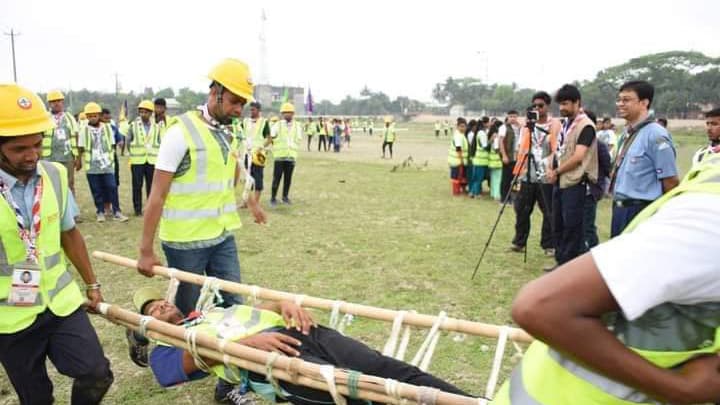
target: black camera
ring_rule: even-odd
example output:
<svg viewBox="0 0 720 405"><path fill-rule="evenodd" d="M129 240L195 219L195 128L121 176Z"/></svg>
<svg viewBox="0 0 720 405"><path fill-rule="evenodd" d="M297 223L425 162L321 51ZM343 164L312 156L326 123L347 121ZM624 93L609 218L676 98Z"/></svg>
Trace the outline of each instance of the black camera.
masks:
<svg viewBox="0 0 720 405"><path fill-rule="evenodd" d="M526 119L530 122L535 122L539 120L539 114L537 110L532 106L527 108L527 110Z"/></svg>

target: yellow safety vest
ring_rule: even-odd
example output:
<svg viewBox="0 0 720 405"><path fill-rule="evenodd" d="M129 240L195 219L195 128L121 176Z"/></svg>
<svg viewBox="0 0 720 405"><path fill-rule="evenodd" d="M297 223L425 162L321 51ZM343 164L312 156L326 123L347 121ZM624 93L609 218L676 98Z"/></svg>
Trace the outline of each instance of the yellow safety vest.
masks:
<svg viewBox="0 0 720 405"><path fill-rule="evenodd" d="M63 113L62 126L65 131L65 136L68 138L63 142L69 142L73 158L78 156L77 142L78 142L77 136L79 131L78 123L72 115L68 113ZM57 128L54 128L43 132L42 149L42 158L46 159L52 155L52 147L54 142L58 141L55 136Z"/></svg>
<svg viewBox="0 0 720 405"><path fill-rule="evenodd" d="M162 139L162 137L168 128L174 124L177 120L175 116L170 116L166 114L165 116L165 120L160 122L156 121L154 115L152 119L154 123L155 122L158 127L159 135L159 139Z"/></svg>
<svg viewBox="0 0 720 405"><path fill-rule="evenodd" d="M298 143L301 141L300 126L295 120L293 120L289 129L286 121L277 122L277 135L273 140L273 155L276 160L293 160L297 159L298 153Z"/></svg>
<svg viewBox="0 0 720 405"><path fill-rule="evenodd" d="M454 140L454 136L450 143L448 154L448 163L450 167L459 167L461 164L464 165L466 164L468 157L468 142L466 137L462 134L462 145L461 149L462 161L458 157Z"/></svg>
<svg viewBox="0 0 720 405"><path fill-rule="evenodd" d="M645 394L590 370L539 341L535 341L529 348L520 364L514 371L509 380L503 386L492 404L528 404L539 405L600 404L623 405L652 404L657 403ZM621 334L626 345L651 363L663 368L673 368L701 354L712 354L720 351L720 303L705 303L693 305L679 305L667 303L651 309L635 321L628 321L618 312L612 324L615 333ZM623 232L631 232L640 224L649 218L671 199L681 194L695 192L720 194L720 156L710 158L706 162L692 169L678 187L665 194L638 214Z"/></svg>
<svg viewBox="0 0 720 405"><path fill-rule="evenodd" d="M150 123L149 133L145 133L145 127L140 119L135 119L130 125L133 135L133 141L129 144L130 164L141 164L148 163L153 165L156 163L160 142L160 129L158 125L151 120Z"/></svg>
<svg viewBox="0 0 720 405"><path fill-rule="evenodd" d="M479 139L480 137L480 133L485 131L479 131L475 136L474 143L475 141L476 147L475 154L472 159L472 164L475 166L489 166L489 160L490 152L483 148Z"/></svg>
<svg viewBox="0 0 720 405"><path fill-rule="evenodd" d="M311 136L315 135L318 131L318 127L316 122L312 121L314 122L307 122L306 127L306 135Z"/></svg>
<svg viewBox="0 0 720 405"><path fill-rule="evenodd" d="M221 147L206 125L200 118L198 112L192 111L178 116L176 125L181 126L188 149L191 164L187 172L173 179L164 206L159 228L159 239L168 242L187 242L214 239L224 232L239 229L241 224L236 205L234 182L237 163L237 139L233 136L226 162L223 156Z"/></svg>
<svg viewBox="0 0 720 405"><path fill-rule="evenodd" d="M0 335L18 332L32 325L38 315L48 308L54 314L61 317L67 316L79 308L84 301L83 295L69 271L61 244L61 222L67 202L68 188L66 168L59 164L40 160L38 166L43 183L43 191L41 199L41 219L40 232L36 240L41 277L38 296L33 306L15 306L8 303L8 299L11 288L14 265L25 263L26 248L19 235L15 211L4 198L0 199Z"/></svg>
<svg viewBox="0 0 720 405"><path fill-rule="evenodd" d="M395 126L394 122L387 127L384 128L384 141L387 142L392 143L394 142L396 138Z"/></svg>
<svg viewBox="0 0 720 405"><path fill-rule="evenodd" d="M92 134L89 125L85 125L80 128L80 131L84 131L84 136L85 142L84 149L84 162L86 169L90 168L92 153ZM105 145L105 149L109 153L113 153L113 133L111 125L107 123L100 123L103 133L102 139ZM111 156L110 159L111 164L114 168L114 160Z"/></svg>

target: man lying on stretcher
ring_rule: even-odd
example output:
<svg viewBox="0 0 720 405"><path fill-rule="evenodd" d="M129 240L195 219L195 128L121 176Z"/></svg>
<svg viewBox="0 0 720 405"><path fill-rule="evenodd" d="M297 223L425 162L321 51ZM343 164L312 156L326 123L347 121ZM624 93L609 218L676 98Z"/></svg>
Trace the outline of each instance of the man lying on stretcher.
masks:
<svg viewBox="0 0 720 405"><path fill-rule="evenodd" d="M150 287L143 287L135 293L134 301L138 311L162 321L195 329L200 333L230 340L261 350L277 352L318 364L329 364L337 367L420 386L434 387L446 392L470 396L458 388L411 365L383 355L360 342L341 334L334 330L316 324L308 312L293 302L287 301L262 303L256 307L237 305L227 308L216 308L201 316L185 317L176 306L165 300L160 292ZM166 387L208 376L206 372L199 369L192 355L183 349L159 343L150 354L149 363L158 382ZM264 376L233 367L229 369L224 364L208 359L203 359L210 368L210 372L225 380L235 384L248 383L252 390L270 400L283 400L275 397L275 392ZM329 393L279 380L284 399L296 404L334 403ZM353 400L349 403L366 403Z"/></svg>

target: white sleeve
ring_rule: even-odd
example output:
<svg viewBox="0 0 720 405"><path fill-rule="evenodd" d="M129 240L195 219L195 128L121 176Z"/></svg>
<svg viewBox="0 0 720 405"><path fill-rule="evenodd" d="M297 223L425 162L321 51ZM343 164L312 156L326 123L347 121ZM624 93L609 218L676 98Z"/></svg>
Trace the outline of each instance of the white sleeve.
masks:
<svg viewBox="0 0 720 405"><path fill-rule="evenodd" d="M161 170L168 172L175 173L183 158L188 150L188 146L185 140L182 128L178 125L174 125L169 128L162 138L158 152L158 156L156 161L155 168Z"/></svg>
<svg viewBox="0 0 720 405"><path fill-rule="evenodd" d="M87 131L85 126L84 128L84 126L79 129L78 138L78 147L83 148L85 148L86 144L86 135Z"/></svg>
<svg viewBox="0 0 720 405"><path fill-rule="evenodd" d="M720 196L713 194L692 193L676 197L668 202L655 214L630 233L621 235L592 249L592 256L606 284L628 320L636 319L652 308L664 303L690 305L705 302L720 302L720 261L716 260L717 241L720 237Z"/></svg>
<svg viewBox="0 0 720 405"><path fill-rule="evenodd" d="M277 137L278 133L278 123L274 123L276 124L271 125L270 132L270 137L274 139Z"/></svg>
<svg viewBox="0 0 720 405"><path fill-rule="evenodd" d="M498 136L499 138L503 138L505 137L507 132L507 128L506 125L502 125L498 130Z"/></svg>

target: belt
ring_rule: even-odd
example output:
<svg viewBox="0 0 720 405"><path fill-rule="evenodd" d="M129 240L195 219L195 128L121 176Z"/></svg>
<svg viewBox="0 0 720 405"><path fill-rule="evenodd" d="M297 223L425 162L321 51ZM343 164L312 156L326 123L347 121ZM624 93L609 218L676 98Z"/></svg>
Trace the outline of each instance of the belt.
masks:
<svg viewBox="0 0 720 405"><path fill-rule="evenodd" d="M648 205L652 203L652 201L646 200L631 199L628 199L624 200L614 200L613 203L614 206L623 208L628 207L637 206Z"/></svg>

